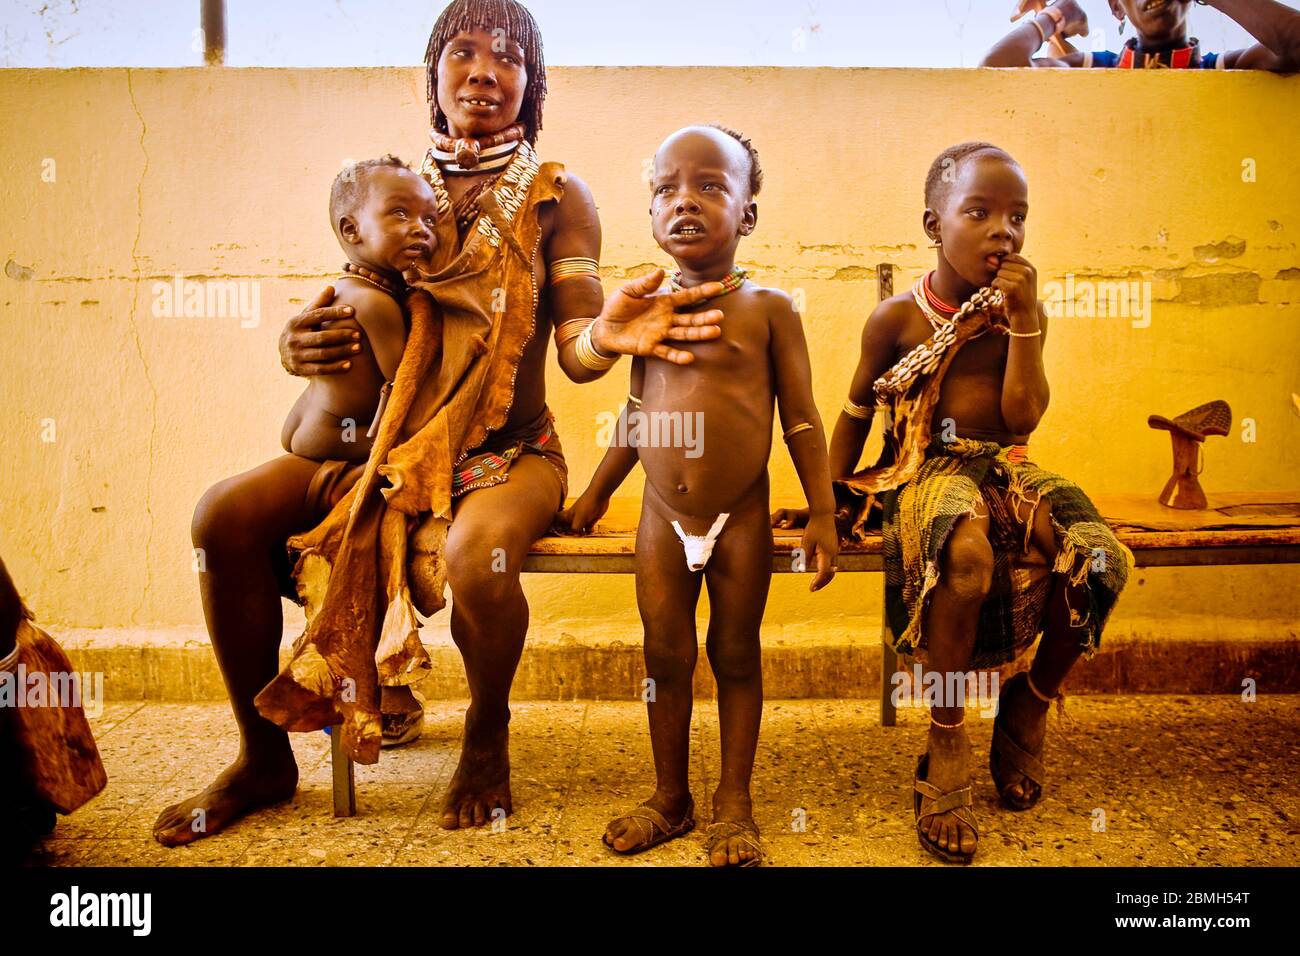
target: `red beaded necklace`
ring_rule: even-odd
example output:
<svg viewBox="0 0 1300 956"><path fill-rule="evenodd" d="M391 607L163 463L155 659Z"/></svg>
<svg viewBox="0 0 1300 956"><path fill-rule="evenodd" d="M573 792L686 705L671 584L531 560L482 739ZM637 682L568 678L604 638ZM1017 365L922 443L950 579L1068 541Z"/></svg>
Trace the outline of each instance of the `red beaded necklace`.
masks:
<svg viewBox="0 0 1300 956"><path fill-rule="evenodd" d="M959 307L950 306L934 293L931 286L931 278L935 272L932 271L924 276L922 282L923 292L927 300L932 307L941 313L950 316L955 315L959 311Z"/></svg>
<svg viewBox="0 0 1300 956"><path fill-rule="evenodd" d="M960 307L952 307L945 302L931 289L931 280L934 270L923 276L913 287L913 297L936 331L960 311ZM991 328L1002 334L1007 334L1010 330L994 321L990 315L990 325L971 337L973 339L981 337Z"/></svg>

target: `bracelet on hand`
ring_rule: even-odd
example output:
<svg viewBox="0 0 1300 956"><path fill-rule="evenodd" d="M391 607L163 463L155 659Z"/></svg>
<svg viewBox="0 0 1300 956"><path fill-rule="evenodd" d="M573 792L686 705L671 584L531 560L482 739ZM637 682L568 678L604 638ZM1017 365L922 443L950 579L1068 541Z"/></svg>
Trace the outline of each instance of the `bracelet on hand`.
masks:
<svg viewBox="0 0 1300 956"><path fill-rule="evenodd" d="M604 352L594 345L594 339L592 333L595 323L599 319L593 319L588 328L588 342L591 346L591 351L594 356L600 359L605 360L615 361L620 357L620 353L615 353L611 355Z"/></svg>
<svg viewBox="0 0 1300 956"><path fill-rule="evenodd" d="M593 320L580 334L575 343L575 355L582 366L593 371L606 371L617 363L619 355L607 356L596 348L592 340L592 330L596 320Z"/></svg>

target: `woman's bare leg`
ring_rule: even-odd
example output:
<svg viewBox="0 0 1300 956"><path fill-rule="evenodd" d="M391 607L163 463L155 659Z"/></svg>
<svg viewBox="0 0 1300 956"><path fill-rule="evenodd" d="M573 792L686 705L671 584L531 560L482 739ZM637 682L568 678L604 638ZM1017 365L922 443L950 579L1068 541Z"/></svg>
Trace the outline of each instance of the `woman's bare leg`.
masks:
<svg viewBox="0 0 1300 956"><path fill-rule="evenodd" d="M458 501L446 544L447 569L453 604L451 623L452 638L462 653L471 694L460 760L443 800L442 826L449 829L485 825L497 809L511 813L508 746L509 693L528 627L528 608L519 579L524 558L534 542L546 533L561 503L561 482L553 466L541 456L523 455L512 465L507 482L470 491Z"/></svg>
<svg viewBox="0 0 1300 956"><path fill-rule="evenodd" d="M200 562L199 585L208 631L221 669L240 736L240 752L234 763L198 794L163 810L154 824L154 836L161 844L176 846L211 835L250 809L290 797L296 789L297 769L286 732L257 713L252 699L278 671L278 652L283 629L282 605L273 556L289 536L310 527L323 516L308 513L305 498L308 485L320 464L289 454L211 487L195 509L191 537Z"/></svg>

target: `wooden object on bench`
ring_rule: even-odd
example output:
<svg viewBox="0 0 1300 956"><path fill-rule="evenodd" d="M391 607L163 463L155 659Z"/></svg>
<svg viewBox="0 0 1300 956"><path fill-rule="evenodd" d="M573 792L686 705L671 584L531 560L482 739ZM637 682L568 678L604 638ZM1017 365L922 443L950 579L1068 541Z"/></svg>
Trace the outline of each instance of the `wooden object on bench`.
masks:
<svg viewBox="0 0 1300 956"><path fill-rule="evenodd" d="M1120 540L1133 551L1136 567L1211 566L1300 563L1300 492L1213 493L1205 510L1167 509L1144 495L1099 496L1092 499ZM544 536L530 551L522 569L528 573L632 573L635 569L635 543L640 501L617 498L589 536ZM881 725L892 726L896 723L891 677L898 670L892 635L882 601ZM843 547L835 563L840 573L883 571L882 540L877 537ZM355 814L352 762L331 737L336 816ZM796 573L793 549L799 546L802 531L774 529L773 572ZM802 502L773 500L773 508L802 506Z"/></svg>
<svg viewBox="0 0 1300 956"><path fill-rule="evenodd" d="M1171 420L1161 415L1148 416L1149 427L1170 432L1173 454L1173 473L1159 495L1159 503L1168 507L1180 509L1203 510L1207 508L1207 500L1198 478L1201 469L1198 461L1202 445L1208 435L1226 436L1231 428L1231 411L1229 405L1220 399L1196 407Z"/></svg>

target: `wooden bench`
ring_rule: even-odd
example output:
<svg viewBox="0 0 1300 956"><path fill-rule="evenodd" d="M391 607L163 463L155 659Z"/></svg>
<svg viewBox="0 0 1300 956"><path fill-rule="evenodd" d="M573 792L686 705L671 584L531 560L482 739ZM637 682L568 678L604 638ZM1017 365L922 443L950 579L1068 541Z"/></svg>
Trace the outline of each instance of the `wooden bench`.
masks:
<svg viewBox="0 0 1300 956"><path fill-rule="evenodd" d="M1136 567L1220 566L1300 563L1300 492L1211 494L1207 511L1177 512L1159 505L1152 495L1126 495L1094 498L1095 503L1122 542L1133 551ZM536 543L523 565L525 573L629 574L635 571L635 542L640 503L630 499L615 500L607 514L589 536L547 536ZM335 734L331 746L334 810L336 816L355 815L354 768ZM882 540L876 538L843 548L836 562L838 573L883 572ZM881 724L888 727L896 724L891 678L898 667L889 623L882 612ZM796 573L792 550L800 545L801 531L774 530L773 572ZM797 501L772 505L794 507Z"/></svg>

